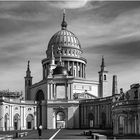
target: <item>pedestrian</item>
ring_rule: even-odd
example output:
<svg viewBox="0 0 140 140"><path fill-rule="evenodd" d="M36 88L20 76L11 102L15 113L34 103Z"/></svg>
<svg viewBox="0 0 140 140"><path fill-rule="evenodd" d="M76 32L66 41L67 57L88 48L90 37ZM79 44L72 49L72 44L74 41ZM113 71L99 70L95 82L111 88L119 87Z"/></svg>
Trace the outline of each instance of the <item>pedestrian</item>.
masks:
<svg viewBox="0 0 140 140"><path fill-rule="evenodd" d="M41 124L38 128L38 132L39 138L42 134L42 126Z"/></svg>

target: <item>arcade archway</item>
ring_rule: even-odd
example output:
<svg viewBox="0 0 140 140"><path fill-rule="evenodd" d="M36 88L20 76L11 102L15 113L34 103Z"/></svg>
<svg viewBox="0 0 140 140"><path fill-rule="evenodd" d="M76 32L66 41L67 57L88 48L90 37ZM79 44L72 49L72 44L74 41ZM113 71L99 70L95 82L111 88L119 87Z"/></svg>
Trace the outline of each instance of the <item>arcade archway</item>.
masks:
<svg viewBox="0 0 140 140"><path fill-rule="evenodd" d="M26 128L29 129L33 129L34 125L34 120L33 115L29 114L26 118Z"/></svg>
<svg viewBox="0 0 140 140"><path fill-rule="evenodd" d="M44 94L42 90L39 90L36 94L35 100L36 100L38 105L37 106L37 122L38 126L41 125L42 125L42 108L41 104L44 99L45 99Z"/></svg>
<svg viewBox="0 0 140 140"><path fill-rule="evenodd" d="M59 128L65 128L65 113L63 111L59 111L56 115L56 127Z"/></svg>
<svg viewBox="0 0 140 140"><path fill-rule="evenodd" d="M7 114L5 114L4 119L4 123L5 131L9 130L8 129L8 125L10 125L8 123L9 119L9 115Z"/></svg>
<svg viewBox="0 0 140 140"><path fill-rule="evenodd" d="M19 130L20 128L20 118L19 114L15 114L14 117L14 130Z"/></svg>
<svg viewBox="0 0 140 140"><path fill-rule="evenodd" d="M125 124L124 126L125 118L124 116L119 116L119 121L118 119L119 124L118 129L119 127L118 131L119 129L119 134L124 134L124 130Z"/></svg>
<svg viewBox="0 0 140 140"><path fill-rule="evenodd" d="M94 126L94 116L91 112L88 116L89 124L88 122L89 128L93 128Z"/></svg>
<svg viewBox="0 0 140 140"><path fill-rule="evenodd" d="M103 112L102 111L101 118L102 122L101 127L104 129L106 126L106 114Z"/></svg>

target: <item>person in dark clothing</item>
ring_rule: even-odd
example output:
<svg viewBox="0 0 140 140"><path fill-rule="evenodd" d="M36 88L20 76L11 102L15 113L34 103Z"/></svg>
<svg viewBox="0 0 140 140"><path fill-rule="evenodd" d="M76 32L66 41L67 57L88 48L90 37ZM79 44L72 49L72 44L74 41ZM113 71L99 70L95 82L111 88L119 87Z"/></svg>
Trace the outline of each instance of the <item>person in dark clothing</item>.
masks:
<svg viewBox="0 0 140 140"><path fill-rule="evenodd" d="M39 138L42 134L42 126L41 124L38 128L38 132Z"/></svg>

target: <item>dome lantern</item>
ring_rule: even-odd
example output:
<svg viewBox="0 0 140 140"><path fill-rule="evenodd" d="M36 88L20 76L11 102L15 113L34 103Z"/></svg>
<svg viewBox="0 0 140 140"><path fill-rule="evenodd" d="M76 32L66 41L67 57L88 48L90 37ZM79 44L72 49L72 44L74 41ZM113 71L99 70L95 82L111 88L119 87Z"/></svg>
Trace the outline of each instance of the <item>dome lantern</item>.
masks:
<svg viewBox="0 0 140 140"><path fill-rule="evenodd" d="M63 11L63 20L61 24L62 30L65 30L67 27L67 22L65 20L65 14L66 16L65 12L65 8Z"/></svg>

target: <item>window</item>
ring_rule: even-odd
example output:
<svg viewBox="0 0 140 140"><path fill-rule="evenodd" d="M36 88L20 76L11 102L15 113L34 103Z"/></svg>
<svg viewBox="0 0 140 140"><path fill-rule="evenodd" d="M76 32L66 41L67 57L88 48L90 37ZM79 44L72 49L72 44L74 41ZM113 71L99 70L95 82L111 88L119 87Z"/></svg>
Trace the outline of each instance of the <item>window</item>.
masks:
<svg viewBox="0 0 140 140"><path fill-rule="evenodd" d="M57 99L64 99L65 97L65 86L63 85L57 85L56 87L56 91Z"/></svg>
<svg viewBox="0 0 140 140"><path fill-rule="evenodd" d="M64 121L65 117L65 116L64 112L60 111L62 112L58 112L57 115L57 121Z"/></svg>
<svg viewBox="0 0 140 140"><path fill-rule="evenodd" d="M106 80L106 75L104 75L104 80Z"/></svg>

